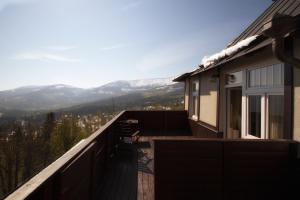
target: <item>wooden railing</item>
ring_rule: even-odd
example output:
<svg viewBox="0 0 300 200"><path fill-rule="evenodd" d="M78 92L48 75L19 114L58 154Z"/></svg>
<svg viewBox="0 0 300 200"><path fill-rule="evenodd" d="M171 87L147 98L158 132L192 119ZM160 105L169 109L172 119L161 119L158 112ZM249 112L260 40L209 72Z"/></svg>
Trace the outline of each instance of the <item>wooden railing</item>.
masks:
<svg viewBox="0 0 300 200"><path fill-rule="evenodd" d="M187 135L191 135L190 127L188 121L188 115L186 111L126 111L125 115L123 115L127 118L129 118L138 119L139 123L139 131L140 129L142 135L146 136L149 135L153 136L156 135L166 136Z"/></svg>
<svg viewBox="0 0 300 200"><path fill-rule="evenodd" d="M292 199L297 192L296 184L297 178L297 166L296 162L297 143L293 141L253 140L238 140L206 139L191 138L186 140L167 139L154 141L155 196L155 200L173 199L171 200L187 199L191 200L196 199L200 199L221 200L226 199L230 200L253 199Z"/></svg>
<svg viewBox="0 0 300 200"><path fill-rule="evenodd" d="M124 116L124 110L109 122L89 137L80 142L58 159L27 182L6 198L6 200L31 199L93 199L95 192L95 188L100 180L104 172L107 160L113 149L116 139L114 135L115 122Z"/></svg>
<svg viewBox="0 0 300 200"><path fill-rule="evenodd" d="M111 155L118 140L117 125L116 121L132 118L137 119L142 134L150 133L176 135L176 131L184 131L189 135L189 128L187 120L187 113L184 111L123 111L115 117L109 122L89 137L80 142L62 156L23 185L7 197L6 200L33 199L42 199L46 200L59 199L95 199L96 188L100 185Z"/></svg>

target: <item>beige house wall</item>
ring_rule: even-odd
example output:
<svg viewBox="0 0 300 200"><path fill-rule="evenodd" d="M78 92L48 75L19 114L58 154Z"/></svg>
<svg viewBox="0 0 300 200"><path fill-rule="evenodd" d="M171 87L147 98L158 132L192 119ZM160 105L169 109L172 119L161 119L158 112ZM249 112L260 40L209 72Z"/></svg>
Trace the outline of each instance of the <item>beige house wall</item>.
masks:
<svg viewBox="0 0 300 200"><path fill-rule="evenodd" d="M266 48L258 51L251 54L235 60L234 61L224 65L220 70L220 96L219 123L220 131L224 132L225 138L226 136L226 112L226 91L225 84L226 78L225 76L227 73L239 71L243 70L247 68L253 68L266 66L279 63L281 62L275 58L272 53L271 48L272 47L268 47ZM245 80L246 76L245 72L243 76L243 80ZM245 98L245 94L243 94L243 99ZM246 87L245 83L242 87Z"/></svg>
<svg viewBox="0 0 300 200"><path fill-rule="evenodd" d="M199 78L198 76L194 76L190 78L189 81L189 88L188 95L189 93L188 97L189 95L188 100L189 104L188 106L189 118L192 118L193 112L193 106L192 108L193 103L192 100L193 102L192 93L192 86L194 81L198 81L199 83ZM196 105L196 109L200 108L198 106L200 105Z"/></svg>
<svg viewBox="0 0 300 200"><path fill-rule="evenodd" d="M300 141L300 69L295 67L294 68L294 109L294 120L293 124L294 124L293 130L294 140ZM300 39L299 37L295 39L294 44L294 56L300 59Z"/></svg>
<svg viewBox="0 0 300 200"><path fill-rule="evenodd" d="M189 107L189 88L190 84L189 83L189 79L186 79L185 82L185 89L184 100L185 106L184 104L184 109L188 111Z"/></svg>
<svg viewBox="0 0 300 200"><path fill-rule="evenodd" d="M201 74L200 83L200 121L204 122L212 126L216 127L217 125L217 114L218 94L218 79L212 77L213 74L217 73L216 69L211 71L205 72Z"/></svg>

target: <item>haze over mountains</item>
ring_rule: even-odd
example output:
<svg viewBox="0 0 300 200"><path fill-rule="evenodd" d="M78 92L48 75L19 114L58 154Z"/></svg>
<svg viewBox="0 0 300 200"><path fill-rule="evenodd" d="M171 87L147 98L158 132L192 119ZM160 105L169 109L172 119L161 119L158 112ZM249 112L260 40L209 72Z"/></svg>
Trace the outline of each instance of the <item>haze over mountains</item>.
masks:
<svg viewBox="0 0 300 200"><path fill-rule="evenodd" d="M182 84L172 82L172 78L160 78L158 79L150 79L126 81L125 80L112 82L95 88L85 89L75 87L61 84L45 86L29 86L17 88L12 90L0 91L0 111L15 110L29 111L48 110L52 110L65 108L79 105L92 103L92 105L97 105L98 101L107 102L114 98L134 101L137 97L140 101L143 98L159 96L164 96L169 94L176 95L182 93L183 88Z"/></svg>

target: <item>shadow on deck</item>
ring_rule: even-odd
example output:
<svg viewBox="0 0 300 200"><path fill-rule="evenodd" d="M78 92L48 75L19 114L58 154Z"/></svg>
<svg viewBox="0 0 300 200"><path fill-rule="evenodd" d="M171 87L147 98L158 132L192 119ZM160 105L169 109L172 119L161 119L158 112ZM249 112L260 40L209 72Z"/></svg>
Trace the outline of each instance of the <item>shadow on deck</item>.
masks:
<svg viewBox="0 0 300 200"><path fill-rule="evenodd" d="M125 151L119 151L111 160L108 166L108 169L100 186L97 192L97 199L103 199L112 200L117 199L136 200L137 188L137 151L135 146L133 146Z"/></svg>
<svg viewBox="0 0 300 200"><path fill-rule="evenodd" d="M97 190L96 199L118 200L122 199L127 200L150 200L154 200L154 189L153 158L153 151L150 139L149 137L142 137L138 144L129 145L126 149L119 150L112 158L108 166L108 169L103 179L102 183Z"/></svg>

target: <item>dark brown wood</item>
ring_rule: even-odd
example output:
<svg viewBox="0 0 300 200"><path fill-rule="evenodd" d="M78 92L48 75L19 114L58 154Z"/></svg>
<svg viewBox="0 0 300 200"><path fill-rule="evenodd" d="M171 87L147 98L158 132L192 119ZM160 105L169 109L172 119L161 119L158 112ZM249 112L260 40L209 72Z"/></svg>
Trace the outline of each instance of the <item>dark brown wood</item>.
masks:
<svg viewBox="0 0 300 200"><path fill-rule="evenodd" d="M295 175L296 147L297 143L292 141L252 140L232 140L212 139L193 139L176 139L155 140L154 144L155 174L155 200L166 199L226 199L230 200L251 199L291 199L295 188Z"/></svg>
<svg viewBox="0 0 300 200"><path fill-rule="evenodd" d="M187 111L127 111L125 114L126 118L137 119L139 122L138 126L142 136L153 135L158 135L156 136L163 135L170 135L168 136L177 135L181 135L185 132L185 135L191 135L189 127L188 120Z"/></svg>
<svg viewBox="0 0 300 200"><path fill-rule="evenodd" d="M243 32L231 43L233 45L248 37L261 34L263 25L274 15L278 13L285 15L295 16L299 14L300 13L300 9L299 5L300 1L298 0L277 0L264 12Z"/></svg>
<svg viewBox="0 0 300 200"><path fill-rule="evenodd" d="M121 199L132 200L136 200L137 198L137 153L135 145L131 145L127 152L121 151L116 153L110 160L108 164L108 169L107 169L97 190L96 199L102 199L117 200Z"/></svg>
<svg viewBox="0 0 300 200"><path fill-rule="evenodd" d="M80 200L81 199L92 199L93 195L92 185L93 183L93 162L95 143L93 143L83 152L71 163L61 172L59 176L60 184L61 188L60 189L60 193L58 199L66 200L70 199L71 200L76 199Z"/></svg>
<svg viewBox="0 0 300 200"><path fill-rule="evenodd" d="M221 90L220 77L220 68L216 68L218 69L216 70L218 75L217 82L218 83L217 88L218 88L217 95L217 102L216 117L216 128L219 133L220 131L220 126L219 122L220 118L220 109L221 111L220 104L220 99L221 95L220 94ZM223 135L222 137L224 137Z"/></svg>
<svg viewBox="0 0 300 200"><path fill-rule="evenodd" d="M294 145L289 142L283 141L224 141L224 199L232 200L247 199L256 199L260 200L267 199L291 199L290 192L292 187L289 174L292 170L290 168L290 146Z"/></svg>
<svg viewBox="0 0 300 200"><path fill-rule="evenodd" d="M154 161L155 177L155 200L172 199L172 200L187 199L209 199L213 200L222 198L222 143L219 141L208 141L200 142L193 140L170 140L166 141L160 140L154 140L154 155L155 163Z"/></svg>
<svg viewBox="0 0 300 200"><path fill-rule="evenodd" d="M183 97L184 105L183 103L184 107L184 111L185 110L186 104L186 98L185 98L187 86L185 78L184 80L184 99Z"/></svg>
<svg viewBox="0 0 300 200"><path fill-rule="evenodd" d="M193 137L194 136L195 136L203 138L221 138L223 137L223 133L218 131L216 128L216 127L210 125L204 122L200 121L196 121L189 119L189 122Z"/></svg>
<svg viewBox="0 0 300 200"><path fill-rule="evenodd" d="M187 112L183 111L126 111L119 115L99 130L77 145L7 198L8 200L29 199L95 199L95 190L99 189L96 198L107 199L135 199L140 196L144 200L153 200L155 191L156 199L211 199L218 199L224 195L231 197L235 194L236 184L240 177L253 178L250 180L262 180L264 184L278 184L273 187L278 189L279 181L286 181L280 186L293 188L296 192L296 186L290 185L294 181L285 177L286 171L284 167L288 167L288 174L297 177L294 167L298 165L295 159L297 147L286 145L295 143L287 141L236 140L209 139L203 139L187 136ZM141 130L153 134L150 138L141 137L136 149L130 152L118 152L115 147L118 140L116 121L134 118L142 122ZM219 136L216 132L196 123L195 127L209 136ZM257 183L244 181L241 185L249 185L254 188L255 195L248 194L253 197L261 192ZM166 134L163 136L156 136L155 131ZM154 144L155 152L153 157L153 140L158 140ZM153 174L153 158L155 167L155 180ZM235 195L232 199L239 199L241 195ZM237 194L249 193L239 190ZM169 137L173 134L182 136ZM272 187L263 185L266 189ZM223 171L227 169L236 171ZM278 193L281 198L283 193ZM224 187L225 182L229 184ZM281 188L283 192L286 188Z"/></svg>
<svg viewBox="0 0 300 200"><path fill-rule="evenodd" d="M141 137L139 141L137 151L138 149L138 185L137 190L138 188L137 199L140 200L154 200L154 172L153 165L154 161L153 152L153 137L149 136L145 137Z"/></svg>
<svg viewBox="0 0 300 200"><path fill-rule="evenodd" d="M200 109L201 97L200 99L201 93L201 74L199 74L198 76L197 74L199 83L198 90L198 98L197 96L198 100L198 112L197 115L199 121L200 119L200 111L201 107Z"/></svg>
<svg viewBox="0 0 300 200"><path fill-rule="evenodd" d="M293 102L293 66L290 65L285 63L284 66L284 138L287 139L293 139L293 109L294 111ZM288 49L290 54L293 55L293 40L290 36L288 39L287 37L285 44L287 45L285 49Z"/></svg>

